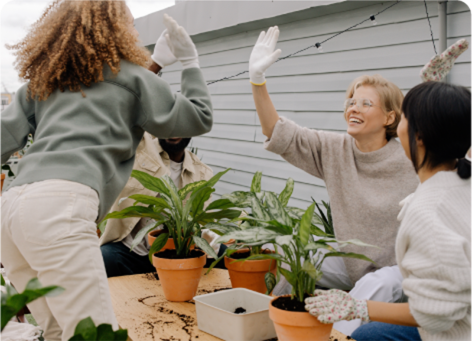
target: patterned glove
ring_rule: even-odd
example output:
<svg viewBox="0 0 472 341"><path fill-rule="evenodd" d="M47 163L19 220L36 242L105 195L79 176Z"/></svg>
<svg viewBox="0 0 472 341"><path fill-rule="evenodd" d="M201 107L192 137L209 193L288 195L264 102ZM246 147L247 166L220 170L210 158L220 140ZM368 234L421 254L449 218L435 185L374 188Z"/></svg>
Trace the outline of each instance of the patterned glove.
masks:
<svg viewBox="0 0 472 341"><path fill-rule="evenodd" d="M170 49L168 45L167 40L165 36L167 33L167 29L162 32L162 33L157 41L155 46L154 51L151 57L161 68L174 64L177 60L176 58Z"/></svg>
<svg viewBox="0 0 472 341"><path fill-rule="evenodd" d="M355 299L345 292L337 289L332 289L327 291L323 290L314 290L315 297L312 297L305 299L305 309L313 316L317 317L320 322L325 324L337 322L343 320L361 319L366 322L370 322L367 306L367 301Z"/></svg>
<svg viewBox="0 0 472 341"><path fill-rule="evenodd" d="M420 75L424 82L429 81L439 81L445 77L450 71L455 61L464 51L468 49L468 43L466 39L462 39L453 44L449 48L439 55L434 56L422 69Z"/></svg>
<svg viewBox="0 0 472 341"><path fill-rule="evenodd" d="M278 58L281 52L280 49L274 51L279 35L279 30L277 26L268 29L267 34L263 31L261 32L257 41L251 53L249 63L249 68L250 82L255 85L261 85L265 84L265 72Z"/></svg>

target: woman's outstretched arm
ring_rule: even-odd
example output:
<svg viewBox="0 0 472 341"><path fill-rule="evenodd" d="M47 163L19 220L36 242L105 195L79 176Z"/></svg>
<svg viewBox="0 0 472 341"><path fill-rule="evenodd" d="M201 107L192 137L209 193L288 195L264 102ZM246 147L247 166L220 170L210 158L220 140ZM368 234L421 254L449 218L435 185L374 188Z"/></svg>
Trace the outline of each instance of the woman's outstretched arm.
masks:
<svg viewBox="0 0 472 341"><path fill-rule="evenodd" d="M280 117L279 116L271 100L270 96L268 92L265 84L260 86L252 84L252 89L254 100L256 108L262 128L262 133L270 139L272 135L275 126Z"/></svg>

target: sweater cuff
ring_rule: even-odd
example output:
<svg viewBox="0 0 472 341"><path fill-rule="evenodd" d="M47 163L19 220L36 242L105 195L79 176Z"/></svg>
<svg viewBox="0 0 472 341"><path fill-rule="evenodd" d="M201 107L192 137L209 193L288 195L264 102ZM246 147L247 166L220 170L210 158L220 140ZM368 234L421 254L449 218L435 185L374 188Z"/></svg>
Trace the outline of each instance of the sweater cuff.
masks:
<svg viewBox="0 0 472 341"><path fill-rule="evenodd" d="M284 154L289 147L293 139L297 126L294 122L284 117L280 117L274 128L271 138L266 140L264 143L264 148L269 151L280 155Z"/></svg>

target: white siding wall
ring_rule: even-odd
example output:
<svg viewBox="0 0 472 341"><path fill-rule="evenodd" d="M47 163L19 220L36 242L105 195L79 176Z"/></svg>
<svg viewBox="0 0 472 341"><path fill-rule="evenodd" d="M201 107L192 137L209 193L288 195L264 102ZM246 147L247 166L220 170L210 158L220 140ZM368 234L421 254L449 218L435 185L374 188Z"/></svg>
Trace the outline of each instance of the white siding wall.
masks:
<svg viewBox="0 0 472 341"><path fill-rule="evenodd" d="M372 26L369 22L324 44L324 53L320 54L314 49L310 49L296 56L273 65L267 73L267 86L278 112L304 126L343 133L346 128L342 108L346 88L354 78L361 75L378 73L395 83L405 92L420 82L419 73L421 68L434 54L423 1L404 1L377 17L378 26ZM312 198L329 200L323 181L312 176L287 163L280 157L264 150L262 144L264 140L255 110L247 74L238 79L221 82L209 86L214 106L214 129L204 136L193 139L193 146L198 147L198 156L216 172L231 166L232 170L217 185L217 196L236 190L247 189L254 172L258 170L263 171L263 189L281 191L287 178L292 177L296 182L291 205L306 208ZM311 19L293 22L279 26L281 32L277 48L282 48L282 56L286 55L322 40L339 31L359 22L391 4L390 2L376 3L369 2L362 8ZM249 56L260 30L255 30L197 43L202 71L208 81L232 75L247 69ZM470 41L471 14L468 7L461 2L448 1L448 46L460 38L466 38ZM458 59L449 77L449 82L471 88L470 49ZM180 67L179 63L165 70L163 78L170 82L174 90L180 89ZM435 39L439 37L438 8L437 2L427 2ZM273 25L279 24L274 20Z"/></svg>

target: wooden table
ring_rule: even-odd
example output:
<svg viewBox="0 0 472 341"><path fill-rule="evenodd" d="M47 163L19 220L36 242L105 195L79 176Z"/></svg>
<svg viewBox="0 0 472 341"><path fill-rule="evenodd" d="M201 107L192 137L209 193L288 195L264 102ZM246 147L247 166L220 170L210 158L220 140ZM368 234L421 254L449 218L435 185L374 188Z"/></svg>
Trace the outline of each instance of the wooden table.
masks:
<svg viewBox="0 0 472 341"><path fill-rule="evenodd" d="M109 283L114 311L121 328L128 329L130 340L137 341L216 341L220 339L199 330L197 324L195 305L194 301L184 302L170 302L165 299L160 282L156 278L154 273L117 277L109 278ZM232 288L227 270L213 269L208 275L202 276L197 295L209 293ZM333 329L331 340L337 339L339 341L347 340L343 334Z"/></svg>

